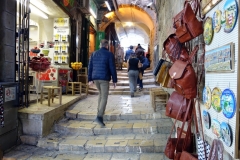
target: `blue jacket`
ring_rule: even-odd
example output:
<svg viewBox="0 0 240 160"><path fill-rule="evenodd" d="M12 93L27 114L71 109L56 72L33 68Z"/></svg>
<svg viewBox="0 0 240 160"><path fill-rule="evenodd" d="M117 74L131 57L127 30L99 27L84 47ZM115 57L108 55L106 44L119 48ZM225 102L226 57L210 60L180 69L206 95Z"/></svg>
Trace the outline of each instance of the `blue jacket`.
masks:
<svg viewBox="0 0 240 160"><path fill-rule="evenodd" d="M117 82L117 76L115 64L115 61L113 53L109 52L105 47L103 47L97 51L93 52L89 61L88 72L88 81L99 80L103 80L110 81L112 76L112 80L114 84L115 83Z"/></svg>
<svg viewBox="0 0 240 160"><path fill-rule="evenodd" d="M129 59L130 55L134 53L134 51L130 49L126 51L125 57L125 61L127 61Z"/></svg>

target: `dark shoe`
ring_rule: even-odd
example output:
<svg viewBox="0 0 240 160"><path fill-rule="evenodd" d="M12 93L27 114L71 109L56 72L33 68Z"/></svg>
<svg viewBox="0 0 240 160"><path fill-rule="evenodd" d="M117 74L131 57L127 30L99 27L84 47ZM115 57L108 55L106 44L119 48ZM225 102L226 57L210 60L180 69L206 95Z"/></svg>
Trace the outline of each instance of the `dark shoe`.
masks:
<svg viewBox="0 0 240 160"><path fill-rule="evenodd" d="M134 97L134 93L131 93L131 97Z"/></svg>
<svg viewBox="0 0 240 160"><path fill-rule="evenodd" d="M102 127L106 126L105 125L103 122L103 118L102 117L98 117L95 119L95 123L96 122Z"/></svg>
<svg viewBox="0 0 240 160"><path fill-rule="evenodd" d="M134 92L138 91L136 90L135 88Z"/></svg>
<svg viewBox="0 0 240 160"><path fill-rule="evenodd" d="M139 91L142 91L142 88L139 88Z"/></svg>

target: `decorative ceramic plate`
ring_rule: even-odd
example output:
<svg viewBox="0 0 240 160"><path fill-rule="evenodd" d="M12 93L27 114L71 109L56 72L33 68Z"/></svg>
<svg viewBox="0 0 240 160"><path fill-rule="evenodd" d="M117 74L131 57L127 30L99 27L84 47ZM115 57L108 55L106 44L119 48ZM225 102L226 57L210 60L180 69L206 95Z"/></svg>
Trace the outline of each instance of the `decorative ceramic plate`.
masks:
<svg viewBox="0 0 240 160"><path fill-rule="evenodd" d="M207 17L204 24L204 31L203 35L204 37L204 42L208 45L211 43L213 35L213 32L212 19L211 17Z"/></svg>
<svg viewBox="0 0 240 160"><path fill-rule="evenodd" d="M211 121L209 113L207 111L203 110L203 120L204 124L207 129L210 129L211 125Z"/></svg>
<svg viewBox="0 0 240 160"><path fill-rule="evenodd" d="M212 106L216 112L220 112L222 110L221 105L221 97L222 93L220 88L216 87L212 90L211 104Z"/></svg>
<svg viewBox="0 0 240 160"><path fill-rule="evenodd" d="M221 27L221 14L222 14L220 10L216 10L213 15L213 24L214 32L216 33L220 31Z"/></svg>
<svg viewBox="0 0 240 160"><path fill-rule="evenodd" d="M232 145L233 136L232 135L232 131L230 125L224 122L222 122L220 126L220 132L222 140L225 144L226 145L229 147Z"/></svg>
<svg viewBox="0 0 240 160"><path fill-rule="evenodd" d="M233 30L237 21L238 13L238 6L236 0L226 0L226 3L224 5L224 12L223 10L224 15L223 16L225 17L225 21L224 32L229 33Z"/></svg>
<svg viewBox="0 0 240 160"><path fill-rule="evenodd" d="M212 131L214 135L215 134L219 139L221 137L220 130L220 124L218 120L214 119L213 118L211 129L212 127Z"/></svg>
<svg viewBox="0 0 240 160"><path fill-rule="evenodd" d="M203 91L202 95L203 93L203 102L206 109L210 109L211 105L211 91L209 87L204 87Z"/></svg>
<svg viewBox="0 0 240 160"><path fill-rule="evenodd" d="M231 118L234 116L236 109L236 101L234 93L230 89L226 89L222 92L221 99L221 106L223 110L223 113L225 117L230 119Z"/></svg>

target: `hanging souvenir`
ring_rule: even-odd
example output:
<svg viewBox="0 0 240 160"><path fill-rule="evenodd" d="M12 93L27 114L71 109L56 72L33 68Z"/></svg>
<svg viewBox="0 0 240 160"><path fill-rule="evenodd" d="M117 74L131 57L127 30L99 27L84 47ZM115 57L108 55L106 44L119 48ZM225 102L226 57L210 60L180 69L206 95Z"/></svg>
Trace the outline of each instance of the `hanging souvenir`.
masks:
<svg viewBox="0 0 240 160"><path fill-rule="evenodd" d="M221 27L221 14L222 14L220 10L216 10L213 15L213 24L214 32L216 33L220 31Z"/></svg>
<svg viewBox="0 0 240 160"><path fill-rule="evenodd" d="M210 109L211 105L211 91L209 87L204 87L203 91L202 95L203 93L203 102L206 109Z"/></svg>
<svg viewBox="0 0 240 160"><path fill-rule="evenodd" d="M224 3L224 8L223 15L225 19L224 30L224 32L229 33L233 30L237 21L238 13L238 6L236 0L226 0L225 5Z"/></svg>
<svg viewBox="0 0 240 160"><path fill-rule="evenodd" d="M236 109L236 101L234 93L230 89L226 89L222 92L221 99L221 106L223 110L223 113L225 117L230 119L231 118L234 116Z"/></svg>
<svg viewBox="0 0 240 160"><path fill-rule="evenodd" d="M233 139L232 132L230 125L224 122L222 122L220 126L220 132L222 141L223 141L229 148L232 144Z"/></svg>
<svg viewBox="0 0 240 160"><path fill-rule="evenodd" d="M220 124L218 120L214 119L213 118L211 129L212 127L212 131L214 135L215 134L219 139L221 137L220 130Z"/></svg>
<svg viewBox="0 0 240 160"><path fill-rule="evenodd" d="M204 40L205 44L209 45L211 43L213 35L213 32L212 19L211 17L207 17L204 24L204 34L203 32Z"/></svg>
<svg viewBox="0 0 240 160"><path fill-rule="evenodd" d="M220 101L221 103L221 95L222 93L220 88L216 87L212 90L212 93L211 104L215 111L217 112L221 112L222 108L221 105Z"/></svg>
<svg viewBox="0 0 240 160"><path fill-rule="evenodd" d="M54 36L54 41L56 41L60 42L61 36L62 35L56 34Z"/></svg>
<svg viewBox="0 0 240 160"><path fill-rule="evenodd" d="M207 129L210 129L211 125L211 121L210 116L208 112L204 110L203 113L203 120L204 124Z"/></svg>

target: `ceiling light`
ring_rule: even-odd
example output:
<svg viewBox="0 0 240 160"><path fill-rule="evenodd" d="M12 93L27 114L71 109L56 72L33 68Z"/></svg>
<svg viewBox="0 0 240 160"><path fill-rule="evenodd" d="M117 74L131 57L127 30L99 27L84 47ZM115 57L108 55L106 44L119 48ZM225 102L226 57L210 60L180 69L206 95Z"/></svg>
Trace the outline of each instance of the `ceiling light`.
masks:
<svg viewBox="0 0 240 160"><path fill-rule="evenodd" d="M106 4L109 11L111 11L111 8L108 2L109 1L105 1L105 5Z"/></svg>
<svg viewBox="0 0 240 160"><path fill-rule="evenodd" d="M30 4L31 12L40 16L45 19L48 19L48 15L36 7L34 5Z"/></svg>
<svg viewBox="0 0 240 160"><path fill-rule="evenodd" d="M93 8L90 8L90 12L92 16L96 19L97 18L96 15L92 9Z"/></svg>

